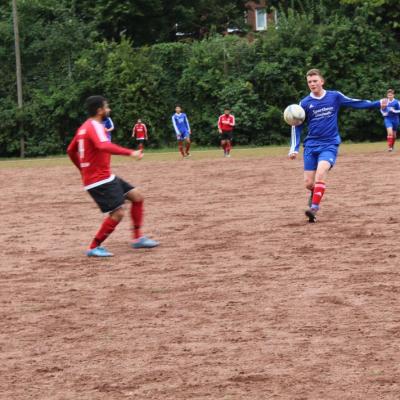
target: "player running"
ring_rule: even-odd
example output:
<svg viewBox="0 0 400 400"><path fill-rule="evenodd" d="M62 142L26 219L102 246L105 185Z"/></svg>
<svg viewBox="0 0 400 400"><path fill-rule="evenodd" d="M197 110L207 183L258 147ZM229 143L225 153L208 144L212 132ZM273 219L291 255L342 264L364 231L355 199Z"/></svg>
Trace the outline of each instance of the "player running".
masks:
<svg viewBox="0 0 400 400"><path fill-rule="evenodd" d="M221 142L221 146L224 151L224 157L230 157L230 153L232 146L232 135L235 124L235 118L230 112L230 108L224 108L224 114L221 115L218 120L218 130L220 134Z"/></svg>
<svg viewBox="0 0 400 400"><path fill-rule="evenodd" d="M91 96L85 101L89 117L86 121L77 131L67 150L69 157L81 173L84 187L95 201L103 213L108 214L102 224L91 243L86 253L87 256L100 257L109 257L114 255L101 246L102 242L113 232L124 216L124 203L126 199L132 203L130 212L133 228L132 248L149 248L157 246L158 242L141 235L141 230L143 219L143 204L144 198L142 192L117 176L113 175L110 168L111 154L142 158L142 151L134 151L114 144L109 141L103 123L104 117L111 111L105 98L101 96Z"/></svg>
<svg viewBox="0 0 400 400"><path fill-rule="evenodd" d="M386 128L387 132L387 137L388 151L390 152L394 150L394 145L396 140L398 127L399 127L399 122L400 104L398 100L394 98L395 93L393 89L387 89L387 106L381 109L381 112L384 118L384 124Z"/></svg>
<svg viewBox="0 0 400 400"><path fill-rule="evenodd" d="M191 140L190 139L191 131L188 119L185 113L183 113L181 107L177 106L175 109L175 113L172 117L172 121L175 131L179 150L183 159L190 156L189 150L190 151ZM183 144L184 140L186 142L185 151L183 148Z"/></svg>
<svg viewBox="0 0 400 400"><path fill-rule="evenodd" d="M335 90L327 90L323 89L324 79L319 69L310 69L306 75L307 83L311 93L299 102L305 111L306 117L305 121L308 126L308 133L304 141L304 179L306 188L311 191L309 206L305 213L310 222L316 222L316 215L320 207L320 203L325 191L328 172L335 164L341 139L338 128L338 114L341 107L349 107L359 109L379 108L386 105L384 100L373 101L352 99ZM296 159L299 150L301 134L305 123L292 128L291 143L289 154L289 159Z"/></svg>
<svg viewBox="0 0 400 400"><path fill-rule="evenodd" d="M142 123L141 119L138 119L132 130L132 138L136 138L137 143L138 145L138 149L143 152L144 150L144 141L149 139L148 138L148 134L146 124Z"/></svg>
<svg viewBox="0 0 400 400"><path fill-rule="evenodd" d="M105 118L103 120L103 124L105 128L107 137L108 137L108 139L111 143L112 137L112 132L114 129L114 123L108 113Z"/></svg>

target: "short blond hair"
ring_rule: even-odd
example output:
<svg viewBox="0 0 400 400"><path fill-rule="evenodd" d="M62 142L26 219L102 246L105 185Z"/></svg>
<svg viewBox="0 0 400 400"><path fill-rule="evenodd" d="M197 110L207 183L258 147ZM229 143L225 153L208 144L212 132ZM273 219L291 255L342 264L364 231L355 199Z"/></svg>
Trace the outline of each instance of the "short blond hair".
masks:
<svg viewBox="0 0 400 400"><path fill-rule="evenodd" d="M314 69L310 69L306 74L306 78L309 78L307 77L317 75L323 79L324 79L324 78L320 70L318 69L312 68Z"/></svg>

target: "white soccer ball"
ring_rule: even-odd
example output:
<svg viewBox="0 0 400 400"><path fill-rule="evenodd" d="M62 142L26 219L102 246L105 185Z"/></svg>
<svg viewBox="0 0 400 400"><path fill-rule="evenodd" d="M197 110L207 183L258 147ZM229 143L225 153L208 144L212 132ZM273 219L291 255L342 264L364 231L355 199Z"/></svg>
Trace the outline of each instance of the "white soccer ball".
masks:
<svg viewBox="0 0 400 400"><path fill-rule="evenodd" d="M305 112L303 108L300 105L296 104L292 104L287 107L284 111L283 116L286 123L292 126L297 126L303 123L305 119Z"/></svg>

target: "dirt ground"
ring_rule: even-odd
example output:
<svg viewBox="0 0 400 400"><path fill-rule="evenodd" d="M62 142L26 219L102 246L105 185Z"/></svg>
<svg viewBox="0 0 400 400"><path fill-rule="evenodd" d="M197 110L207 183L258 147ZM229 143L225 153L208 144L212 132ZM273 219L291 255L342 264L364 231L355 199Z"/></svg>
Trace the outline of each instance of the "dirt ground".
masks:
<svg viewBox="0 0 400 400"><path fill-rule="evenodd" d="M147 194L145 232L162 243L154 250L134 250L129 247L129 218L125 219L105 244L116 256L108 260L89 259L84 256L85 248L101 222L102 216L88 195L81 189L78 173L72 165L49 168L1 168L0 295L0 400L216 399L369 400L400 398L400 260L399 245L400 229L399 180L400 160L397 154L375 153L371 154L342 155L331 175L318 224L307 224L303 215L307 196L303 188L301 161L291 162L281 157L204 160L164 161L117 163L113 171L128 181L140 185Z"/></svg>

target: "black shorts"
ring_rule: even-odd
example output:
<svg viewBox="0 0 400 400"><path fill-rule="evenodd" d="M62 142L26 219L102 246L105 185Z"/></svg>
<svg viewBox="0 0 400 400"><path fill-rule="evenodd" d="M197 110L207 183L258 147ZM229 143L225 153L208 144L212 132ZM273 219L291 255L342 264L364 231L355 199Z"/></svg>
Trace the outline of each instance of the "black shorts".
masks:
<svg viewBox="0 0 400 400"><path fill-rule="evenodd" d="M232 141L232 132L222 132L224 133L220 134L221 138L221 140L227 140Z"/></svg>
<svg viewBox="0 0 400 400"><path fill-rule="evenodd" d="M145 139L143 138L138 138L140 139L136 139L137 143L144 143L145 141Z"/></svg>
<svg viewBox="0 0 400 400"><path fill-rule="evenodd" d="M99 207L103 213L109 213L123 206L126 198L127 193L133 189L134 187L122 179L116 176L114 180L88 190L89 193Z"/></svg>

